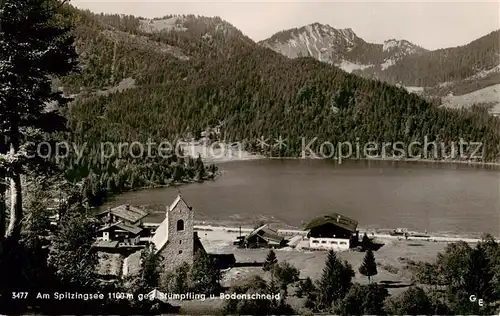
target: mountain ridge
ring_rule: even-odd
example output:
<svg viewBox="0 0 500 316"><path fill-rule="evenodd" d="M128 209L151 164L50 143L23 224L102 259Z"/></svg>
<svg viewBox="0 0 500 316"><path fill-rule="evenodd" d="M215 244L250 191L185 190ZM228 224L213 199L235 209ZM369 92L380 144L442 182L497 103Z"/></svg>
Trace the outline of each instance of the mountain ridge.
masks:
<svg viewBox="0 0 500 316"><path fill-rule="evenodd" d="M316 22L302 27L278 32L269 38L258 42L259 45L266 47L283 54L289 58L293 58L309 56L324 62L332 64L341 68L345 71L351 72L356 69L363 69L373 66L377 64L388 63L392 60L396 60L406 55L416 53L427 51L417 45L413 44L406 40L400 40L390 39L381 44L369 43L357 35L351 28L341 29L337 29L327 24L326 25ZM351 63L350 67L346 65Z"/></svg>
<svg viewBox="0 0 500 316"><path fill-rule="evenodd" d="M423 97L431 99L444 97L448 95L464 95L500 83L500 30L496 30L470 42L459 46L432 50L425 49L404 39L388 39L381 44L369 43L358 36L350 29L336 29L328 25L323 25L319 23L314 23L301 27L281 31L264 40L257 43L262 46L273 50L289 58L296 58L305 55L338 67L347 72L356 74L364 78L380 80L393 85L407 87L408 91L418 93ZM482 99L477 100L469 99L475 102L468 105L484 103ZM345 30L349 30L349 36L345 35ZM326 30L320 33L317 29Z"/></svg>
<svg viewBox="0 0 500 316"><path fill-rule="evenodd" d="M314 150L321 150L320 141L336 143L341 141L410 142L423 139L426 134L432 139L448 141L462 137L470 138L487 144L484 161L497 161L499 150L495 144L500 142L499 121L480 109L460 110L440 108L416 95L389 84L347 73L332 65L307 57L292 59L255 43L227 23L221 29L219 19L190 16L180 23L169 21L169 30L149 32L141 31L141 19L134 17L107 16L87 13L83 15L75 31L84 72L63 80L61 85L80 92L67 114L69 125L76 139L93 139L97 142L154 141L189 139L201 131L220 125L222 141L244 143L248 151L266 155L295 157L301 153L300 138L319 139ZM288 148L260 148L256 139L280 136L289 140ZM127 78L133 78L134 88L108 93L84 93L85 91L106 90ZM126 41L114 41L108 36L103 36L103 23L128 36ZM182 61L168 51L158 50L154 45L169 45L190 58ZM383 44L378 45L379 52L383 50Z"/></svg>

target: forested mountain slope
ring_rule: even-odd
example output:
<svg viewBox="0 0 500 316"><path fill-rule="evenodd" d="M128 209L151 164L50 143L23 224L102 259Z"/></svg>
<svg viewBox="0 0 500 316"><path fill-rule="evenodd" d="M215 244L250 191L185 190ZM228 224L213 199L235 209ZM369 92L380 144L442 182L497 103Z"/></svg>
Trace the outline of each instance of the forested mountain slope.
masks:
<svg viewBox="0 0 500 316"><path fill-rule="evenodd" d="M373 75L380 79L393 84L399 83L404 85L413 86L423 86L428 87L436 85L440 83L462 80L475 75L481 71L485 71L497 67L500 63L500 29L469 43L469 44L457 47L448 48L425 52L421 54L414 54L406 56L390 67L383 69L376 67L363 70L363 75Z"/></svg>
<svg viewBox="0 0 500 316"><path fill-rule="evenodd" d="M302 27L279 32L259 44L282 54L290 58L309 56L324 62L336 65L346 71L355 73L367 78L374 78L393 84L414 87L426 87L425 95L445 97L450 92L457 95L467 93L500 83L500 72L497 68L500 64L500 30L492 32L466 45L430 51L404 40L389 39L382 44L368 43L358 36L350 29L336 29L328 25L316 23Z"/></svg>
<svg viewBox="0 0 500 316"><path fill-rule="evenodd" d="M68 114L69 121L75 136L118 142L152 139L157 140L182 138L201 130L222 123L223 134L227 141L244 141L254 150L261 150L267 154L293 156L300 155L302 136L308 139L319 138L312 148L318 149L320 141L400 142L423 141L425 136L431 140L456 141L462 139L485 142L485 160L498 161L499 120L489 117L485 111L457 111L438 108L406 90L346 73L335 67L309 58L289 59L251 41L235 28L219 19L190 16L178 18L173 24L168 16L165 29L146 28L141 18L95 15L77 12L85 20L76 31L85 72L67 79L63 84L79 90L89 87L102 88L124 78L131 77L137 80L137 88L105 96L90 95L78 97ZM287 139L287 148L257 148L257 138L276 138L280 136ZM115 42L104 35L107 31L125 36L124 42ZM154 44L160 47L168 44L169 50L153 48Z"/></svg>

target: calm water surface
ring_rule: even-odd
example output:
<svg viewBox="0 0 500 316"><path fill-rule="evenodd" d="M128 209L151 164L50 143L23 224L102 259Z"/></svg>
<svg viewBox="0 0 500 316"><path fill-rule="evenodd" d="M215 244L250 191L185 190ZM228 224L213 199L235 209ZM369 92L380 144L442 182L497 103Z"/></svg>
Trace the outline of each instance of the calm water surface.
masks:
<svg viewBox="0 0 500 316"><path fill-rule="evenodd" d="M313 218L333 212L337 212L358 220L361 227L370 228L388 228L405 227L410 229L433 232L468 233L488 232L500 236L500 171L459 165L416 163L351 161L339 165L333 162L297 160L257 160L224 163L219 166L223 173L217 181L184 185L180 189L187 202L194 207L197 219L205 219L248 223L262 219L301 227ZM174 188L161 188L127 193L116 198L109 206L127 203L138 205L165 205L171 203L179 189Z"/></svg>

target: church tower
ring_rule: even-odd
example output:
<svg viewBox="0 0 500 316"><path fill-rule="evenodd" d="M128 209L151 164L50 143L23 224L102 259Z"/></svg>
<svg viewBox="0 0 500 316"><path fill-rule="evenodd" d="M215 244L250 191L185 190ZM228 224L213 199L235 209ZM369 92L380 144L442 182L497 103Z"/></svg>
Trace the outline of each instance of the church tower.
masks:
<svg viewBox="0 0 500 316"><path fill-rule="evenodd" d="M167 206L165 220L160 224L151 240L155 247L157 252L160 253L164 261L164 268L167 270L173 270L184 262L192 264L194 256L195 247L194 218L194 212L190 206L189 207L180 194L179 194L170 206Z"/></svg>

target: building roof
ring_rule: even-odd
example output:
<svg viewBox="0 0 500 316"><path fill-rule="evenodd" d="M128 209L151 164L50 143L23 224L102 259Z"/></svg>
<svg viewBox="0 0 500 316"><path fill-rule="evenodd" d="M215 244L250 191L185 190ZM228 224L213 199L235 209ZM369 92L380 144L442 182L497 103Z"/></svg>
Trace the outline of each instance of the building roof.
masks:
<svg viewBox="0 0 500 316"><path fill-rule="evenodd" d="M119 223L117 226L117 228L127 231L134 234L134 235L138 235L143 229L143 228L133 225L132 225L125 223Z"/></svg>
<svg viewBox="0 0 500 316"><path fill-rule="evenodd" d="M117 217L133 223L135 223L147 216L149 213L143 209L126 204L127 205L123 205L113 208L99 212L97 215L101 215L106 213L110 213Z"/></svg>
<svg viewBox="0 0 500 316"><path fill-rule="evenodd" d="M143 224L153 225L157 225L157 226L163 222L166 216L165 211L161 211L163 212L153 212L148 214L143 220Z"/></svg>
<svg viewBox="0 0 500 316"><path fill-rule="evenodd" d="M163 222L158 227L155 232L151 239L151 241L154 245L157 252L163 249L167 243L168 241L168 218L165 218Z"/></svg>
<svg viewBox="0 0 500 316"><path fill-rule="evenodd" d="M166 216L162 223L158 227L155 232L155 233L151 239L151 241L155 246L157 252L163 249L168 242L169 235L168 228L168 216ZM171 211L178 206L180 202L184 203L189 209L191 209L184 200L180 194L179 194L170 206L167 208L167 212Z"/></svg>
<svg viewBox="0 0 500 316"><path fill-rule="evenodd" d="M354 220L340 214L336 213L332 213L332 214L321 217L314 219L306 226L306 231L326 224L332 224L352 232L355 232L357 228L358 222Z"/></svg>
<svg viewBox="0 0 500 316"><path fill-rule="evenodd" d="M192 210L192 208L186 203L184 199L183 199L181 194L178 194L176 198L168 208L167 211L171 211L172 210L178 206L179 202L183 202L189 210Z"/></svg>
<svg viewBox="0 0 500 316"><path fill-rule="evenodd" d="M269 243L281 243L284 239L284 237L278 235L277 231L273 230L266 224L256 229L250 233L245 237L245 241L254 236L258 236L262 239Z"/></svg>
<svg viewBox="0 0 500 316"><path fill-rule="evenodd" d="M135 235L138 235L143 229L143 228L133 225L120 221L115 223L104 227L98 230L99 232L108 230L113 229L119 229L127 231Z"/></svg>

